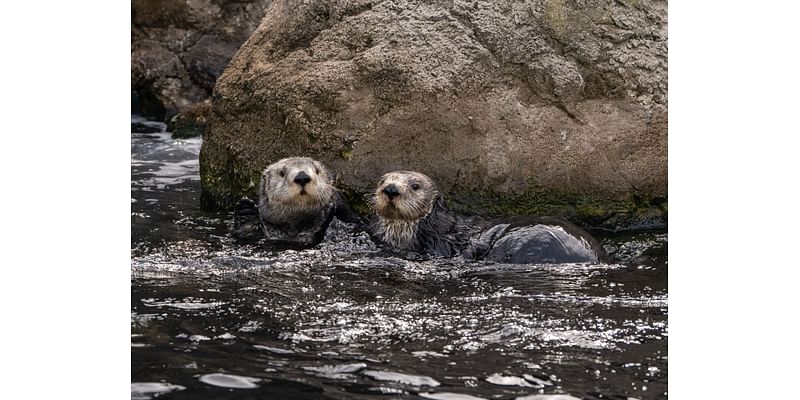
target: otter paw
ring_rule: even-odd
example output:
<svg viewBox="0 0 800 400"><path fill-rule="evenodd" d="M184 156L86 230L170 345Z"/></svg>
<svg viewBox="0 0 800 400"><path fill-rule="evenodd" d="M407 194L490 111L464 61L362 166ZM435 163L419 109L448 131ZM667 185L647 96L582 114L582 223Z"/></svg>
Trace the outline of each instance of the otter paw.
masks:
<svg viewBox="0 0 800 400"><path fill-rule="evenodd" d="M237 239L248 240L259 240L263 235L263 229L260 221L260 217L256 202L244 196L236 205L234 211L234 226L232 236Z"/></svg>

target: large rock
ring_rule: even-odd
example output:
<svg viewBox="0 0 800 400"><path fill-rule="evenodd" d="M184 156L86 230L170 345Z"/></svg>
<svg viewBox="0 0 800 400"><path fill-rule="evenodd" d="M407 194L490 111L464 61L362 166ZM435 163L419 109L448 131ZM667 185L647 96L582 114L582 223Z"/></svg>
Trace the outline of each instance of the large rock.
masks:
<svg viewBox="0 0 800 400"><path fill-rule="evenodd" d="M268 0L132 0L132 34L131 70L133 110L163 120L210 97L215 82L237 49L257 27L272 1Z"/></svg>
<svg viewBox="0 0 800 400"><path fill-rule="evenodd" d="M280 158L299 154L320 159L337 172L337 183L357 204L385 171L400 169L420 170L435 179L457 210L488 215L531 213L565 215L588 225L615 229L665 224L666 218L667 172L667 2L648 1L429 1L383 0L296 1L276 0L261 24L240 49L215 86L211 116L200 159L204 202L207 206L230 207L241 195L254 195L260 169Z"/></svg>

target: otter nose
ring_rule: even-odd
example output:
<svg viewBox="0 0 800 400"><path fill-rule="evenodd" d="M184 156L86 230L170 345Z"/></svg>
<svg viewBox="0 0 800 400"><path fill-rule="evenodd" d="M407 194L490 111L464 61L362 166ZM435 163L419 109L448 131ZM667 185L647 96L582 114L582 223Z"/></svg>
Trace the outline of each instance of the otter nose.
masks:
<svg viewBox="0 0 800 400"><path fill-rule="evenodd" d="M388 196L390 200L400 195L400 193L397 188L394 184L390 184L385 187L382 192Z"/></svg>
<svg viewBox="0 0 800 400"><path fill-rule="evenodd" d="M300 186L304 186L306 184L311 181L311 177L308 175L303 171L301 171L295 176L294 181L296 183L300 185Z"/></svg>

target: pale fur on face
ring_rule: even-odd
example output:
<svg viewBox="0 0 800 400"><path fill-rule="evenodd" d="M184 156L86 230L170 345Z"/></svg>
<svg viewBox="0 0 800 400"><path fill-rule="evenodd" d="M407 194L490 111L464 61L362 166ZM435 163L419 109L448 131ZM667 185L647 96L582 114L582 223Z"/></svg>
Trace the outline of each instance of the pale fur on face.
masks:
<svg viewBox="0 0 800 400"><path fill-rule="evenodd" d="M433 181L427 176L421 173L412 171L396 171L385 174L377 186L374 195L371 199L371 204L379 219L376 232L383 241L397 248L410 249L414 241L418 223L432 211L435 200L439 193ZM383 191L388 185L394 185L400 194L391 200Z"/></svg>
<svg viewBox="0 0 800 400"><path fill-rule="evenodd" d="M312 211L331 201L333 190L329 183L329 172L320 162L306 157L293 157L282 159L270 165L262 172L260 186L260 204L263 213L276 217L288 217L294 214ZM304 187L294 181L295 177L302 171L312 179Z"/></svg>

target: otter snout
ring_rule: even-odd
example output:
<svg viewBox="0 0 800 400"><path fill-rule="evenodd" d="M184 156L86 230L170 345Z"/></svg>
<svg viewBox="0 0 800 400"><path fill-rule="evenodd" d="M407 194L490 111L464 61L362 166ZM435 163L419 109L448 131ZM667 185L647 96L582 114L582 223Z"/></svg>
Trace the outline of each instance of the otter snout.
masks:
<svg viewBox="0 0 800 400"><path fill-rule="evenodd" d="M381 191L391 200L400 195L400 193L396 185L392 184L389 184Z"/></svg>
<svg viewBox="0 0 800 400"><path fill-rule="evenodd" d="M333 190L328 183L328 173L322 164L310 158L298 157L293 157L280 160L267 167L262 174L260 193L260 197L273 204L279 204L283 207L290 207L300 209L305 209L330 200Z"/></svg>
<svg viewBox="0 0 800 400"><path fill-rule="evenodd" d="M305 171L301 171L295 176L293 181L297 184L301 186L304 186L312 180L312 179Z"/></svg>
<svg viewBox="0 0 800 400"><path fill-rule="evenodd" d="M375 189L372 201L374 211L382 218L389 220L416 221L425 217L433 208L433 204L438 194L436 187L432 180L422 173L411 171L395 171L384 174Z"/></svg>

